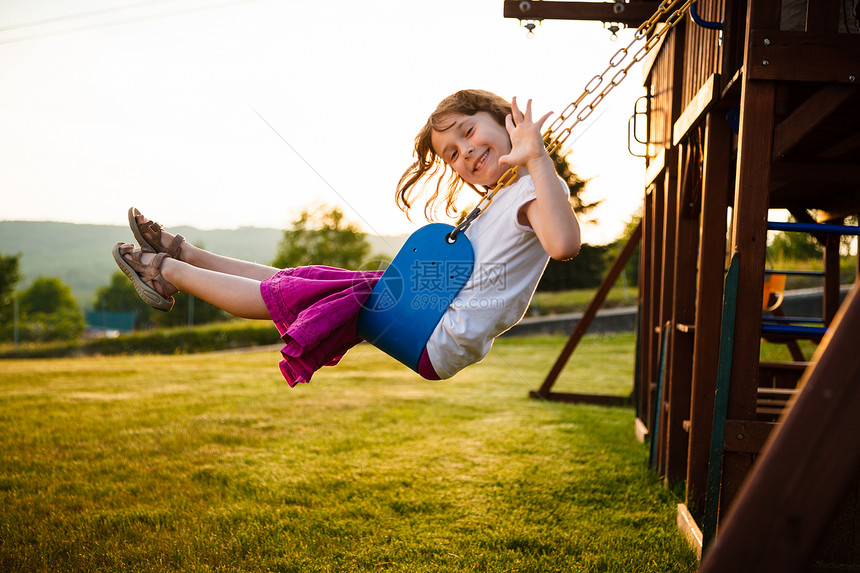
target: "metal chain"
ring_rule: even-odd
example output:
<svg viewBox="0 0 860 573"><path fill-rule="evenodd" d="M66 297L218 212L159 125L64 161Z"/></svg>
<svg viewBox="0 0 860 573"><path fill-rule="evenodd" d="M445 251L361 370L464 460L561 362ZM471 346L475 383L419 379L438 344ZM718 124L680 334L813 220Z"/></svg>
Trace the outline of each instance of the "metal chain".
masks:
<svg viewBox="0 0 860 573"><path fill-rule="evenodd" d="M608 94L627 77L629 70L657 46L668 32L680 22L691 6L696 0L663 0L654 14L639 26L630 43L616 52L610 59L607 68L601 73L593 77L586 85L582 94L570 103L554 120L543 134L544 144L549 154L559 151L575 127L590 116L593 111ZM451 234L451 238L455 238L457 233L466 229L482 210L488 206L498 192L517 179L518 166L514 166L504 173L495 186L487 193L464 221ZM666 19L665 25L657 31L657 25L662 17L674 10ZM616 70L607 84L601 91L597 92L612 70ZM633 47L644 40L644 44L633 54ZM589 96L593 96L588 103L582 104ZM621 68L632 52L632 58Z"/></svg>

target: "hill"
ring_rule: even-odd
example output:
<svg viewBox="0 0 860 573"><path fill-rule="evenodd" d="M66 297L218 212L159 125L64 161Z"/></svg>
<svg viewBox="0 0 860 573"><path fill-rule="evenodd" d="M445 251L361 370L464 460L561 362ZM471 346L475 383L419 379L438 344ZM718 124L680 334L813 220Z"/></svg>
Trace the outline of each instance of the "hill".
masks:
<svg viewBox="0 0 860 573"><path fill-rule="evenodd" d="M91 308L96 289L108 283L110 275L118 270L109 251L117 241L134 241L128 226L112 225L93 225L52 222L0 221L0 253L8 255L21 253L21 270L25 280L18 287L25 287L37 276L56 276L69 285L80 306L85 309ZM283 235L283 230L271 228L244 227L233 230L204 230L180 225L169 230L182 234L192 243L223 255L268 264L275 258L277 247ZM371 246L371 254L393 256L405 240L404 236L384 237L368 235L367 239Z"/></svg>

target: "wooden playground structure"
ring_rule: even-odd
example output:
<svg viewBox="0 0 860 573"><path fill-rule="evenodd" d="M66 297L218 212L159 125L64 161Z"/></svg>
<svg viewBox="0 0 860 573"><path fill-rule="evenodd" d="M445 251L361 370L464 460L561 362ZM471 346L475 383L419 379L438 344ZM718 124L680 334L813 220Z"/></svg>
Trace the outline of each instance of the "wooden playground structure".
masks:
<svg viewBox="0 0 860 573"><path fill-rule="evenodd" d="M632 136L643 130L646 166L643 219L535 397L611 404L622 399L553 392L555 382L634 247L640 246L637 364L633 396L637 433L650 442L650 466L669 483L685 483L686 501L678 510L679 526L703 555L702 571L860 571L860 292L860 263L853 289L843 302L839 271L840 237L859 234L857 225L845 225L845 218L860 213L860 36L852 0L697 0L682 23L675 25L641 63L646 95L637 102L632 119ZM775 273L766 266L768 231L811 233L823 246L823 313L815 317L790 317L770 305L766 288ZM548 19L593 20L638 26L664 3L652 1L580 2L504 0L504 16L527 21ZM787 344L793 360L779 363L760 361L761 339ZM797 339L821 341L814 358L802 355ZM768 220L776 209L789 210L795 222L786 224Z"/></svg>

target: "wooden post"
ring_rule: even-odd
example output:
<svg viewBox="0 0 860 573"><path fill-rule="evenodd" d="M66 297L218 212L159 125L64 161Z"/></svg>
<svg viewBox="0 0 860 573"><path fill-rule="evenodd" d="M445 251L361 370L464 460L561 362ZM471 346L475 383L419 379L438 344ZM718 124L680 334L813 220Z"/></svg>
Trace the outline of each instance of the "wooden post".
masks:
<svg viewBox="0 0 860 573"><path fill-rule="evenodd" d="M667 150L667 164L661 192L664 198L661 275L659 293L659 313L661 329L669 329L665 334L665 350L663 379L664 387L662 394L663 402L656 404L660 411L660 424L659 433L661 437L657 452L658 472L665 477L667 470L668 446L667 416L669 391L667 381L670 377L669 368L673 354L672 349L674 334L674 328L671 322L674 290L675 266L675 252L677 245L675 238L677 210L677 149Z"/></svg>
<svg viewBox="0 0 860 573"><path fill-rule="evenodd" d="M696 293L696 264L698 255L699 213L699 154L695 143L688 140L679 154L679 176L676 188L675 239L677 246L674 253L674 279L671 305L672 343L671 362L668 366L668 404L666 436L667 452L665 477L670 484L686 479L688 446L689 440L684 425L690 416L691 382Z"/></svg>
<svg viewBox="0 0 860 573"><path fill-rule="evenodd" d="M829 325L833 319L840 305L840 262L839 251L841 235L829 233L823 238L824 250L824 285L823 318L825 326ZM824 221L825 223L840 225L845 221L841 218Z"/></svg>
<svg viewBox="0 0 860 573"><path fill-rule="evenodd" d="M722 289L726 256L726 219L729 188L729 170L732 152L732 133L721 111L707 114L704 149L703 181L697 287L696 311L693 355L689 447L686 489L686 503L692 515L700 520L704 509L708 462L719 346Z"/></svg>
<svg viewBox="0 0 860 573"><path fill-rule="evenodd" d="M766 249L766 224L768 208L775 107L775 82L749 80L747 71L751 65L750 46L752 29L778 29L781 3L777 0L748 0L746 46L741 96L741 111L732 232L732 251L741 254L737 308L737 315L743 318L736 328L728 409L728 418L736 420L754 420L757 394L761 319L761 301ZM721 508L725 509L735 497L752 464L752 454L740 452L727 452L725 456L721 494Z"/></svg>
<svg viewBox="0 0 860 573"><path fill-rule="evenodd" d="M649 348L647 368L648 397L647 420L653 419L654 409L658 407L655 397L660 344L661 317L660 310L660 295L662 248L664 197L658 181L652 187L650 198L651 231L650 236L650 262L649 283L650 287L648 316L649 340ZM649 430L653 436L657 429L649 426Z"/></svg>

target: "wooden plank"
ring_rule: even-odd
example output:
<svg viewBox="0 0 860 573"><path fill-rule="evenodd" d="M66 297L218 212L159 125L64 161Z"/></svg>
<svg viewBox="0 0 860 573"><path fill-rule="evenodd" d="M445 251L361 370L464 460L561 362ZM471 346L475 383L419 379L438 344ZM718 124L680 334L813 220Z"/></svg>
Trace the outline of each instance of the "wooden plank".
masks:
<svg viewBox="0 0 860 573"><path fill-rule="evenodd" d="M666 149L661 149L656 156L651 160L646 168L645 177L645 185L647 186L652 184L663 172L665 168L666 154Z"/></svg>
<svg viewBox="0 0 860 573"><path fill-rule="evenodd" d="M757 454L761 452L767 440L771 433L778 424L770 422L766 422L743 420L731 420L726 420L724 447L725 451L742 452L753 454Z"/></svg>
<svg viewBox="0 0 860 573"><path fill-rule="evenodd" d="M602 406L621 407L629 407L632 403L632 396L618 396L574 393L554 392L541 393L536 391L532 391L528 394L533 398L571 403L586 404Z"/></svg>
<svg viewBox="0 0 860 573"><path fill-rule="evenodd" d="M825 240L824 245L824 286L823 317L825 325L829 325L836 313L840 305L840 237L839 235L828 235ZM845 222L842 218L832 221L826 221L829 223L840 225Z"/></svg>
<svg viewBox="0 0 860 573"><path fill-rule="evenodd" d="M860 36L848 34L821 35L804 32L789 32L769 30L752 30L749 45L749 60L745 69L750 80L766 80L818 82L830 82L857 85L860 80Z"/></svg>
<svg viewBox="0 0 860 573"><path fill-rule="evenodd" d="M668 471L668 458L670 433L669 427L673 422L667 414L671 407L671 368L673 364L672 355L675 333L671 323L676 272L675 265L675 252L678 246L675 236L676 232L677 203L678 159L679 149L673 148L667 152L667 167L663 180L664 211L663 234L663 248L661 264L660 301L660 322L666 334L666 342L663 377L663 409L660 419L660 425L654 435L659 433L660 439L658 446L658 473L665 476Z"/></svg>
<svg viewBox="0 0 860 573"><path fill-rule="evenodd" d="M539 1L504 0L503 14L504 18L514 18L522 20L584 20L608 22L616 22L637 28L657 11L660 3L643 1L624 4L624 10L618 13L615 12L616 2Z"/></svg>
<svg viewBox="0 0 860 573"><path fill-rule="evenodd" d="M777 125L774 132L773 161L780 159L843 104L860 91L860 87L841 85L826 85L817 91L792 112L788 117Z"/></svg>
<svg viewBox="0 0 860 573"><path fill-rule="evenodd" d="M699 573L710 573L740 570L750 573L773 571L788 573L809 571L821 536L840 509L840 505L860 473L860 405L860 355L857 351L857 341L860 337L860 293L856 284L833 323L834 327L817 352L816 364L803 376L801 393L766 446L741 494L725 519L717 540L706 554Z"/></svg>
<svg viewBox="0 0 860 573"><path fill-rule="evenodd" d="M720 355L715 390L713 423L711 435L705 510L703 522L703 547L707 548L716 536L720 502L724 440L729 399L731 366L733 357L740 260L740 255L736 253L732 258L726 277L720 336Z"/></svg>
<svg viewBox="0 0 860 573"><path fill-rule="evenodd" d="M712 111L707 115L705 132L702 200L700 229L696 309L691 399L689 447L686 486L686 505L699 515L704 510L717 370L719 357L720 323L725 261L728 200L729 196L733 135L721 112Z"/></svg>
<svg viewBox="0 0 860 573"><path fill-rule="evenodd" d="M653 333L653 273L653 243L655 222L654 217L654 185L646 188L643 204L642 229L642 239L640 255L639 289L641 304L641 313L639 321L640 345L640 373L641 389L639 399L638 415L649 424L651 419L650 413L653 401L654 367L656 352L654 348L655 340Z"/></svg>
<svg viewBox="0 0 860 573"><path fill-rule="evenodd" d="M774 181L782 182L855 185L860 179L860 164L802 163L791 162L791 163L780 162L773 165L772 170L772 177Z"/></svg>
<svg viewBox="0 0 860 573"><path fill-rule="evenodd" d="M797 357L799 360L795 362L779 363L762 362L759 366L760 387L788 389L792 390L796 388L798 382L809 363L805 361L801 351Z"/></svg>
<svg viewBox="0 0 860 573"><path fill-rule="evenodd" d="M720 90L720 75L715 73L711 75L686 107L679 118L675 123L673 127L673 144L677 146L688 133L693 126L697 125L714 103L719 100Z"/></svg>
<svg viewBox="0 0 860 573"><path fill-rule="evenodd" d="M692 200L693 188L699 184L695 177L680 177L675 188L676 199L674 241L675 245L673 262L674 276L671 293L670 321L672 325L690 324L695 320L696 288L699 233L698 200ZM667 413L666 442L667 446L665 478L671 483L682 482L686 477L689 436L682 425L690 416L692 362L694 337L681 334L678 328L669 336L671 344L668 386L669 408ZM698 152L691 143L683 146L686 151L687 172L698 171Z"/></svg>
<svg viewBox="0 0 860 573"><path fill-rule="evenodd" d="M649 434L648 428L641 418L637 417L634 421L634 432L636 440L640 443L644 443L647 438L648 438Z"/></svg>
<svg viewBox="0 0 860 573"><path fill-rule="evenodd" d="M659 372L660 334L655 329L660 327L661 323L660 292L662 265L664 194L659 191L657 183L651 185L650 199L646 208L651 223L649 237L649 256L650 265L648 271L649 289L647 293L649 306L648 313L648 326L650 355L648 364L649 398L647 418L652 437L657 433L657 428L650 423L654 417L654 410L658 407L656 397L658 370Z"/></svg>
<svg viewBox="0 0 860 573"><path fill-rule="evenodd" d="M684 504L678 504L677 509L677 526L685 538L696 553L698 558L701 559L702 553L702 533L691 513Z"/></svg>
<svg viewBox="0 0 860 573"><path fill-rule="evenodd" d="M641 62L642 84L648 86L650 75L665 42L666 35L662 35L656 46L654 46L646 55ZM665 27L665 24L658 24L656 30L658 31Z"/></svg>
<svg viewBox="0 0 860 573"><path fill-rule="evenodd" d="M667 346L667 334L670 329L664 329L661 335L660 354L657 377L657 386L655 398L655 406L652 412L650 453L649 458L649 467L656 470L659 466L659 457L660 453L659 440L662 434L663 417L663 399L665 376L665 362Z"/></svg>

